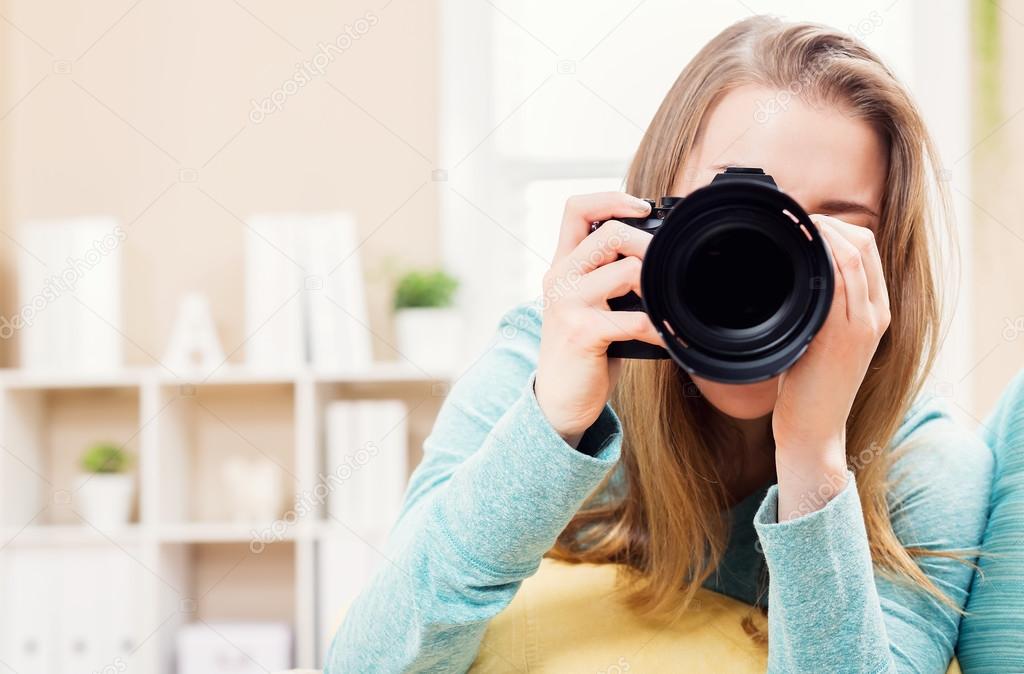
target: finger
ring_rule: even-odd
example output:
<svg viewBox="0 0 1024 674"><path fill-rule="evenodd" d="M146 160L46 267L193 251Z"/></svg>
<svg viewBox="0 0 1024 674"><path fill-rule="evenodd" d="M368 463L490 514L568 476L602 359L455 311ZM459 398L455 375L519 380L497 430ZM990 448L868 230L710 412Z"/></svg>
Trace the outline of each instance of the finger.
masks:
<svg viewBox="0 0 1024 674"><path fill-rule="evenodd" d="M581 277L578 288L580 298L589 305L606 305L609 298L619 297L631 291L641 296L640 283L640 275L642 264L638 257L628 256L602 266Z"/></svg>
<svg viewBox="0 0 1024 674"><path fill-rule="evenodd" d="M872 230L868 228L852 224L830 216L812 216L822 219L838 231L860 251L867 279L869 299L871 303L878 306L889 307L889 297L884 275L882 263L875 236Z"/></svg>
<svg viewBox="0 0 1024 674"><path fill-rule="evenodd" d="M586 274L617 259L620 255L636 257L642 260L653 235L615 220L609 220L582 241L566 256L555 264L555 268L565 272L572 270L582 274Z"/></svg>
<svg viewBox="0 0 1024 674"><path fill-rule="evenodd" d="M618 341L638 340L658 346L664 346L664 342L646 313L641 311L615 311L597 310L593 328L597 337L605 344Z"/></svg>
<svg viewBox="0 0 1024 674"><path fill-rule="evenodd" d="M641 217L650 212L650 205L641 199L621 192L604 192L570 197L566 203L555 256L556 261L565 256L590 234L590 227L593 222L618 217Z"/></svg>
<svg viewBox="0 0 1024 674"><path fill-rule="evenodd" d="M842 236L826 222L822 221L819 225L819 229L829 244L832 252L835 269L837 296L841 281L843 292L840 305L845 309L845 314L848 320L861 319L865 317L869 302L866 276L860 254L856 247Z"/></svg>

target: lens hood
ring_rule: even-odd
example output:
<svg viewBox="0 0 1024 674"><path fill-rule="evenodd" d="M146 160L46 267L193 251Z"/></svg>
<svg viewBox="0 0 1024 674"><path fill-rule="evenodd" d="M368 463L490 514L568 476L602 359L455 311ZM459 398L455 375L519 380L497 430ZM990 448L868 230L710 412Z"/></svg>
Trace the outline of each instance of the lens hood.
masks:
<svg viewBox="0 0 1024 674"><path fill-rule="evenodd" d="M645 255L641 276L642 305L663 338L670 356L684 369L703 378L728 383L747 383L770 379L787 369L801 356L829 313L834 289L833 267L829 251L813 223L800 205L760 171L761 180L740 173L698 189L674 204L653 236Z"/></svg>

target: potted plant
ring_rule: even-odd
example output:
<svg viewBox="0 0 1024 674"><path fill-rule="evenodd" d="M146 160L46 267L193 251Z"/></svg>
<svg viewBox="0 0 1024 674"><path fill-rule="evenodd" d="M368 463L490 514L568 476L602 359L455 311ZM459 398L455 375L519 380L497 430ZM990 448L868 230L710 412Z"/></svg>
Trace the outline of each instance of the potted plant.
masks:
<svg viewBox="0 0 1024 674"><path fill-rule="evenodd" d="M403 358L416 366L433 374L442 374L451 370L457 362L462 331L460 316L452 305L458 281L441 269L409 271L400 278L395 293L395 326L398 348Z"/></svg>
<svg viewBox="0 0 1024 674"><path fill-rule="evenodd" d="M78 512L87 522L101 529L120 526L129 523L134 493L134 476L128 471L130 460L129 454L119 446L109 443L97 443L88 449L82 456L80 466L83 472L78 481L75 492L75 500Z"/></svg>

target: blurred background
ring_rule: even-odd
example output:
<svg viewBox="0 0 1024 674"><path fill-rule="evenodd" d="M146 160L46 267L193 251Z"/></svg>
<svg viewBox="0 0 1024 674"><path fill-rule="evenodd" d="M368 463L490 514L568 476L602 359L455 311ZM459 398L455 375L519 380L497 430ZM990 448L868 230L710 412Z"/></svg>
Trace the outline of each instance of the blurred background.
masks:
<svg viewBox="0 0 1024 674"><path fill-rule="evenodd" d="M732 1L384 0L290 3L261 0L123 0L92 3L0 0L0 568L0 672L260 672L321 663L338 612L377 566L409 472L448 388L483 352L504 309L538 295L567 195L620 187L629 159L663 95L694 52L727 24L756 12L822 22L850 31L880 53L914 92L937 139L958 218L961 269L944 269L955 300L942 358L931 385L965 423L977 428L1024 359L1024 226L1020 223L1024 114L1024 3L1018 0Z"/></svg>

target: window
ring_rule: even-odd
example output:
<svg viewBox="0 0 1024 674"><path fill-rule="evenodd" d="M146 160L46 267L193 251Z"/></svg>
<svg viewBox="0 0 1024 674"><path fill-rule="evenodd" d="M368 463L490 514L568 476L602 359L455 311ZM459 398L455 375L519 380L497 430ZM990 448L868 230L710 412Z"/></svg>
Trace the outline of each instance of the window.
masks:
<svg viewBox="0 0 1024 674"><path fill-rule="evenodd" d="M825 23L855 34L878 52L916 93L944 153L953 157L966 142L967 111L964 105L949 105L950 100L967 98L965 21L928 22L928 16L940 10L919 0L886 0L865 4L789 0L709 3L648 0L633 4L610 0L558 3L529 0L478 2L447 0L442 5L442 154L447 181L441 185L443 244L446 264L464 281L460 302L470 318L469 337L477 348L493 334L498 317L513 304L540 295L540 278L549 263L565 198L575 193L621 188L632 155L661 100L683 67L711 37L730 23L756 12ZM954 15L966 9L950 1ZM942 78L942 94L930 85ZM964 96L950 96L950 88L960 88Z"/></svg>

